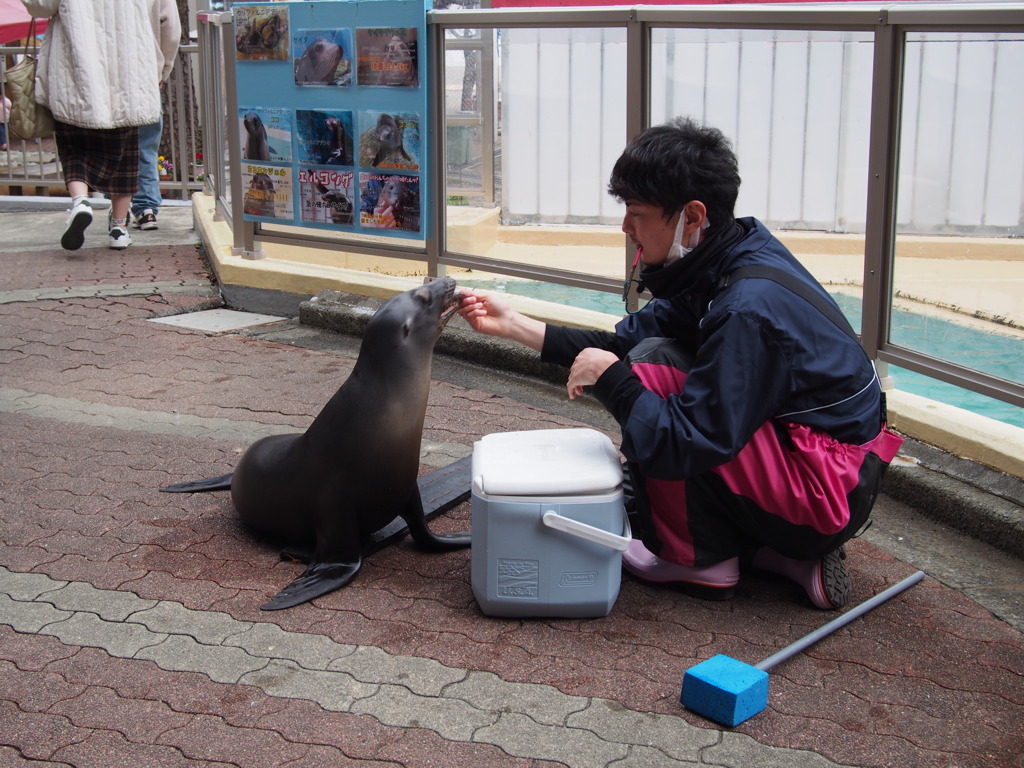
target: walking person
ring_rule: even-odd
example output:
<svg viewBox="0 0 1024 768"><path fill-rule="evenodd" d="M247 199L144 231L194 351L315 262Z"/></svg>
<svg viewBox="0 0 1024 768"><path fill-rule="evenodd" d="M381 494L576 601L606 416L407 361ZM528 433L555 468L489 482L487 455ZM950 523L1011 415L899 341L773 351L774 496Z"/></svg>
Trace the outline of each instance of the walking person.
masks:
<svg viewBox="0 0 1024 768"><path fill-rule="evenodd" d="M608 191L627 206L621 228L638 247L639 283L655 297L642 310L619 321L613 333L552 326L513 310L499 295L465 289L461 313L476 331L519 341L540 352L542 360L570 367L566 390L573 399L588 387L619 423L633 493L632 528L635 538L623 556L623 567L636 577L712 599L731 598L743 567L776 572L800 584L815 607L835 610L846 603L851 592L843 545L866 524L887 466L903 441L886 427L885 401L875 369L834 301L792 254L756 218L733 218L740 181L737 160L722 132L684 118L643 131L628 145L613 168Z"/></svg>
<svg viewBox="0 0 1024 768"><path fill-rule="evenodd" d="M0 105L0 151L6 151L8 147L7 123L9 119L12 102L5 94Z"/></svg>
<svg viewBox="0 0 1024 768"><path fill-rule="evenodd" d="M159 84L169 76L176 57L181 30L176 3L170 0L21 0L31 16L51 19L42 44L36 78L36 101L49 107L54 116L57 151L72 204L60 243L65 250L77 250L84 244L85 232L94 217L89 200L90 189L108 194L112 203L108 221L109 248L121 250L132 244L128 229L131 199L139 187L139 126L156 123L161 115Z"/></svg>
<svg viewBox="0 0 1024 768"><path fill-rule="evenodd" d="M162 116L157 122L139 126L138 130L139 140L139 163L138 188L131 200L131 212L135 227L145 231L158 229L157 215L162 204L162 196L160 191L158 162L163 123Z"/></svg>

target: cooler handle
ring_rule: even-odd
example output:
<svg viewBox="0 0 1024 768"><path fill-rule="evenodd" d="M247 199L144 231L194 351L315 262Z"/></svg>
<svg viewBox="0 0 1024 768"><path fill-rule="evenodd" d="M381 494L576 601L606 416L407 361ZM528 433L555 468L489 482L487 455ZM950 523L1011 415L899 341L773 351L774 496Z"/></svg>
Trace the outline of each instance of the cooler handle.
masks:
<svg viewBox="0 0 1024 768"><path fill-rule="evenodd" d="M550 510L543 513L542 522L547 526L604 546L619 551L625 551L629 546L632 539L628 516L624 521L625 529L623 535L618 535L600 528L566 517Z"/></svg>

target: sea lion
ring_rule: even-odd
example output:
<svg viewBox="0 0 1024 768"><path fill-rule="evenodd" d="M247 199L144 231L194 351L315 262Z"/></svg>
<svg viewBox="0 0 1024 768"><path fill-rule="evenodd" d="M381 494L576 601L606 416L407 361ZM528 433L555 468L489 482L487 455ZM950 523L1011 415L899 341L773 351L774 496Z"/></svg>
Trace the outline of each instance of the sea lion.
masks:
<svg viewBox="0 0 1024 768"><path fill-rule="evenodd" d="M264 173L257 173L252 176L249 187L243 200L243 213L267 217L273 217L275 212L274 198L275 188L270 176Z"/></svg>
<svg viewBox="0 0 1024 768"><path fill-rule="evenodd" d="M271 161L271 153L266 128L260 116L254 112L247 112L242 120L246 133L246 137L243 152L243 160Z"/></svg>
<svg viewBox="0 0 1024 768"><path fill-rule="evenodd" d="M334 84L336 70L342 59L343 53L342 47L322 37L316 37L307 47L296 65L295 80L296 84L315 84L330 85Z"/></svg>
<svg viewBox="0 0 1024 768"><path fill-rule="evenodd" d="M433 347L460 302L452 278L441 278L398 295L386 302L368 322L353 371L304 433L271 436L258 440L244 453L233 474L194 483L182 483L160 490L178 492L230 489L233 503L242 521L254 531L297 548L310 563L305 572L261 608L272 611L297 605L345 586L359 573L364 549L372 535L400 515L416 543L424 549L445 550L470 546L469 533L435 535L427 525L417 480L421 439L430 383Z"/></svg>
<svg viewBox="0 0 1024 768"><path fill-rule="evenodd" d="M245 23L236 36L236 50L244 54L250 54L266 50L272 50L278 46L287 28L279 14L275 13L264 19L256 19Z"/></svg>
<svg viewBox="0 0 1024 768"><path fill-rule="evenodd" d="M351 151L348 146L351 142L342 120L336 117L328 117L325 121L325 127L330 139L330 145L331 151L324 163L330 165L350 165L350 157Z"/></svg>
<svg viewBox="0 0 1024 768"><path fill-rule="evenodd" d="M414 50L411 46L398 36L392 36L385 49L382 59L381 67L378 74L377 85L398 86L416 86L418 82Z"/></svg>
<svg viewBox="0 0 1024 768"><path fill-rule="evenodd" d="M390 165L402 165L412 162L412 158L404 147L404 130L398 120L390 114L383 113L378 116L376 127L372 131L372 138L378 142L378 149L371 163L372 167L378 167L383 161L388 161Z"/></svg>
<svg viewBox="0 0 1024 768"><path fill-rule="evenodd" d="M339 190L333 190L322 184L316 184L316 189L322 201L329 209L332 224L354 224L354 206L352 200Z"/></svg>

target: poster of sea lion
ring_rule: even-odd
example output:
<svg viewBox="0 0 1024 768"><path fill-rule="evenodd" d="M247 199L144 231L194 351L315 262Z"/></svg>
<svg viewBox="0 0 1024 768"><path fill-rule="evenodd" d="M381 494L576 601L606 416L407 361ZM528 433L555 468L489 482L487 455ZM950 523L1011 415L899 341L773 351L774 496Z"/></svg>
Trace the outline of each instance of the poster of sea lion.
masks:
<svg viewBox="0 0 1024 768"><path fill-rule="evenodd" d="M412 232L420 232L420 179L416 176L404 174L388 174L360 173L359 177L361 206L360 211L360 225L365 228L382 229L393 229Z"/></svg>
<svg viewBox="0 0 1024 768"><path fill-rule="evenodd" d="M262 60L277 61L286 61L288 57L289 41L289 9L284 6L273 7L261 6L234 5L232 9L235 27L236 60L258 61Z"/></svg>
<svg viewBox="0 0 1024 768"><path fill-rule="evenodd" d="M295 127L297 157L298 163L310 165L354 166L354 144L353 113L347 110L310 110L298 109L295 114Z"/></svg>
<svg viewBox="0 0 1024 768"><path fill-rule="evenodd" d="M242 150L242 159L266 162L292 162L292 114L289 109L261 107L239 107L239 127Z"/></svg>
<svg viewBox="0 0 1024 768"><path fill-rule="evenodd" d="M418 51L417 42L418 30L414 28L399 28L376 27L372 28L358 28L356 32L357 54L357 83L362 86L418 87Z"/></svg>
<svg viewBox="0 0 1024 768"><path fill-rule="evenodd" d="M354 172L307 168L300 168L298 173L299 183L300 215L302 221L311 223L336 225L340 226L353 225L355 221Z"/></svg>
<svg viewBox="0 0 1024 768"><path fill-rule="evenodd" d="M420 119L419 114L408 112L393 112L359 111L360 149L359 165L368 168L403 170L419 170L421 150Z"/></svg>
<svg viewBox="0 0 1024 768"><path fill-rule="evenodd" d="M292 53L294 65L294 79L297 86L333 86L344 87L352 84L352 32L348 29L324 30L303 30L294 31L292 38Z"/></svg>
<svg viewBox="0 0 1024 768"><path fill-rule="evenodd" d="M245 193L243 204L243 211L245 215L277 219L294 219L293 198L293 179L291 167L281 167L242 162L242 182Z"/></svg>

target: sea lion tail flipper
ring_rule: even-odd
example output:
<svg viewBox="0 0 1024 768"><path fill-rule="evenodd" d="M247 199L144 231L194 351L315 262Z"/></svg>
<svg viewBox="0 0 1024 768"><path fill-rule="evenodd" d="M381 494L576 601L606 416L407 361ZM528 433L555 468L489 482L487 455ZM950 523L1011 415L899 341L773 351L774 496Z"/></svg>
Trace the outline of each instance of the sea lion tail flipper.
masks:
<svg viewBox="0 0 1024 768"><path fill-rule="evenodd" d="M231 481L233 473L196 481L190 481L175 483L159 489L161 492L174 493L195 493L228 490L231 488Z"/></svg>
<svg viewBox="0 0 1024 768"><path fill-rule="evenodd" d="M429 518L424 511L422 500L419 493L415 493L410 501L402 517L409 526L409 531L417 545L427 550L439 550L462 549L472 544L472 539L468 530L461 531L456 534L436 534L427 525L427 520L439 514L436 510Z"/></svg>
<svg viewBox="0 0 1024 768"><path fill-rule="evenodd" d="M429 529L427 522L447 510L466 500L471 493L471 456L467 456L418 480L418 491L410 500L403 517L415 542L421 547L432 550L446 550L468 547L471 543L471 536L469 532L437 534Z"/></svg>
<svg viewBox="0 0 1024 768"><path fill-rule="evenodd" d="M261 610L268 611L286 609L309 601L317 597L322 596L345 586L355 578L361 568L361 559L357 553L355 562L332 562L311 564L301 576L289 584L268 602L260 606Z"/></svg>

